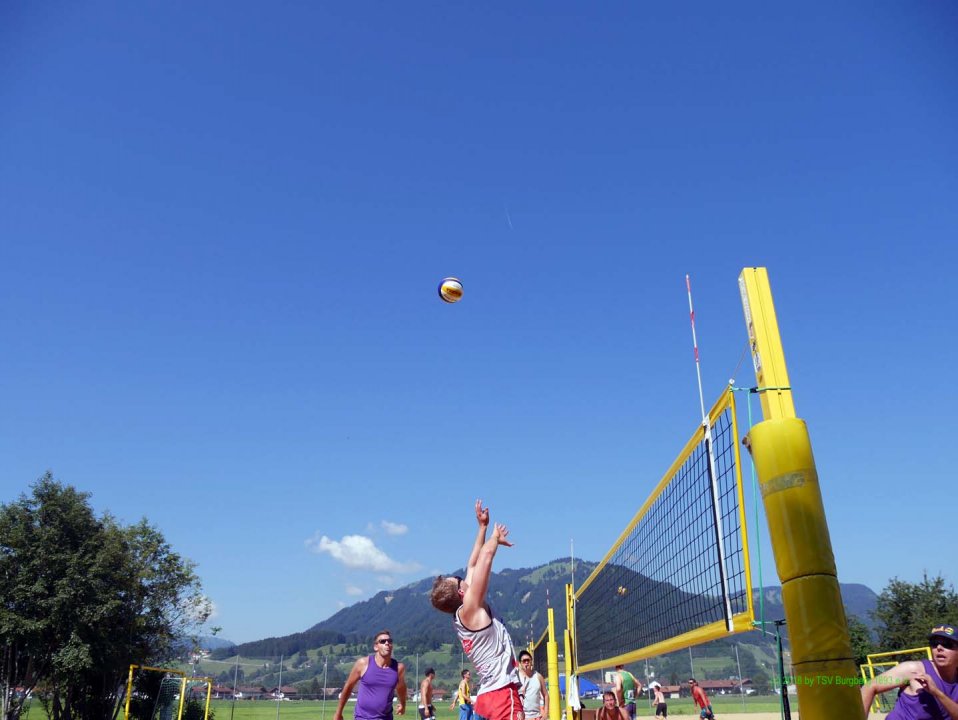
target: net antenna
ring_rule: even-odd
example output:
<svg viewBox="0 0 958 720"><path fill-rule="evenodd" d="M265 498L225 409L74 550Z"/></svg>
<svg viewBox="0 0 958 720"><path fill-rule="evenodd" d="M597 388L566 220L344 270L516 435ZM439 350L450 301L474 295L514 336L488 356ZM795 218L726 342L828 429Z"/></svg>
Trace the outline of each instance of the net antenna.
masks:
<svg viewBox="0 0 958 720"><path fill-rule="evenodd" d="M712 430L709 416L705 409L699 355L695 325L695 318L689 274L686 274L686 280L694 354L697 378L705 446L708 459L708 475L711 489L712 509L716 539L719 571L725 611L725 620L727 631L733 632L733 614L730 597L723 540L722 513L713 448Z"/></svg>

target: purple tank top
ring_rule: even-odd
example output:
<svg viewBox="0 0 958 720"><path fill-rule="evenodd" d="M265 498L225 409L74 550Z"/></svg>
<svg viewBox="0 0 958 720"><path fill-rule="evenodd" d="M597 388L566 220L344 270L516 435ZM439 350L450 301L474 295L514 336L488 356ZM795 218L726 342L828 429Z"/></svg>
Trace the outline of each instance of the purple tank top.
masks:
<svg viewBox="0 0 958 720"><path fill-rule="evenodd" d="M385 669L376 664L375 655L369 655L368 660L368 667L360 679L355 712L355 720L390 720L393 716L393 710L392 701L398 680L398 662L393 658Z"/></svg>
<svg viewBox="0 0 958 720"><path fill-rule="evenodd" d="M901 691L894 709L886 716L886 720L946 720L949 716L931 694L926 692L920 692L916 695L911 695ZM930 660L922 659L922 663L925 671L948 697L958 702L958 683L948 683L939 677Z"/></svg>

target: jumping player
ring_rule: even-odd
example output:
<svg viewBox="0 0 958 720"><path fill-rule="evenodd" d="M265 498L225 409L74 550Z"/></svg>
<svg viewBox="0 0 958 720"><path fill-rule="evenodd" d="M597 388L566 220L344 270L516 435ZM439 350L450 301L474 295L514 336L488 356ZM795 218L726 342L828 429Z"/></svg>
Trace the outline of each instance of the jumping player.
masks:
<svg viewBox="0 0 958 720"><path fill-rule="evenodd" d="M525 720L518 691L520 684L512 641L502 622L496 617L486 598L493 561L499 545L512 546L508 538L508 528L498 523L494 525L492 536L486 539L489 522L489 509L482 507L481 500L476 500L475 507L478 530L466 569L465 578L440 576L435 580L431 593L431 602L438 610L454 615L454 626L463 648L475 667L479 681L474 712L486 720Z"/></svg>

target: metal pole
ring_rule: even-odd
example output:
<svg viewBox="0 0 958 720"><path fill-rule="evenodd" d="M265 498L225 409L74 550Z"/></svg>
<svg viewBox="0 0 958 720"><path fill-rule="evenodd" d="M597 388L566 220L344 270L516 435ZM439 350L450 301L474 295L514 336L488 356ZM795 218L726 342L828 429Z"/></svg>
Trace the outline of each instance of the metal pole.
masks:
<svg viewBox="0 0 958 720"><path fill-rule="evenodd" d="M280 716L280 709L282 697L282 677L284 654L281 654L281 657L279 671L279 681L277 695L277 712L276 716L277 720L279 720Z"/></svg>
<svg viewBox="0 0 958 720"><path fill-rule="evenodd" d="M736 661L737 663L739 680L740 684L740 694L742 701L743 712L745 712L745 698L743 684L743 680L739 658L738 643L736 643L735 646Z"/></svg>
<svg viewBox="0 0 958 720"><path fill-rule="evenodd" d="M231 708L230 720L233 720L233 716L235 708L236 698L236 692L238 675L239 661L240 656L237 654L235 667L234 671L234 675L233 694Z"/></svg>
<svg viewBox="0 0 958 720"><path fill-rule="evenodd" d="M688 649L689 651L690 665L691 673L691 677L695 677L694 667L692 657L692 652L691 645Z"/></svg>
<svg viewBox="0 0 958 720"><path fill-rule="evenodd" d="M783 647L781 635L781 626L785 624L786 620L779 620L775 621L776 627L777 643L779 666L779 681L782 700L781 709L783 720L791 720L790 705L788 698L788 693L787 680L785 676L783 656Z"/></svg>
<svg viewBox="0 0 958 720"><path fill-rule="evenodd" d="M327 672L328 656L324 656L324 670L323 693L322 716L322 720L325 720L326 699L327 693Z"/></svg>

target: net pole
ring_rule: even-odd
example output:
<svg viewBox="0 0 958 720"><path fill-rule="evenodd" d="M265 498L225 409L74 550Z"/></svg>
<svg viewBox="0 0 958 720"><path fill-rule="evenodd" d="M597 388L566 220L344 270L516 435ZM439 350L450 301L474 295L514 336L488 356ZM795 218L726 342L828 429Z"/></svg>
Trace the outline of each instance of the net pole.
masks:
<svg viewBox="0 0 958 720"><path fill-rule="evenodd" d="M717 480L711 430L711 425L708 414L705 409L700 366L700 358L697 343L693 302L689 274L686 274L686 280L694 354L702 419L708 463L708 470L711 493L713 517L718 553L718 565L725 612L725 622L728 632L732 632L734 628L730 595L725 560L722 515Z"/></svg>
<svg viewBox="0 0 958 720"><path fill-rule="evenodd" d="M279 686L277 692L277 701L276 716L277 720L279 720L280 716L280 712L282 696L282 680L283 662L285 658L285 654L281 654L280 666L279 671Z"/></svg>
<svg viewBox="0 0 958 720"><path fill-rule="evenodd" d="M324 656L324 670L323 674L324 678L323 683L323 695L322 716L322 720L325 720L326 701L327 691L327 678L328 656Z"/></svg>
<svg viewBox="0 0 958 720"><path fill-rule="evenodd" d="M232 699L231 705L230 720L233 720L234 713L235 709L238 674L239 662L240 656L237 652L236 662L234 670L234 677Z"/></svg>

